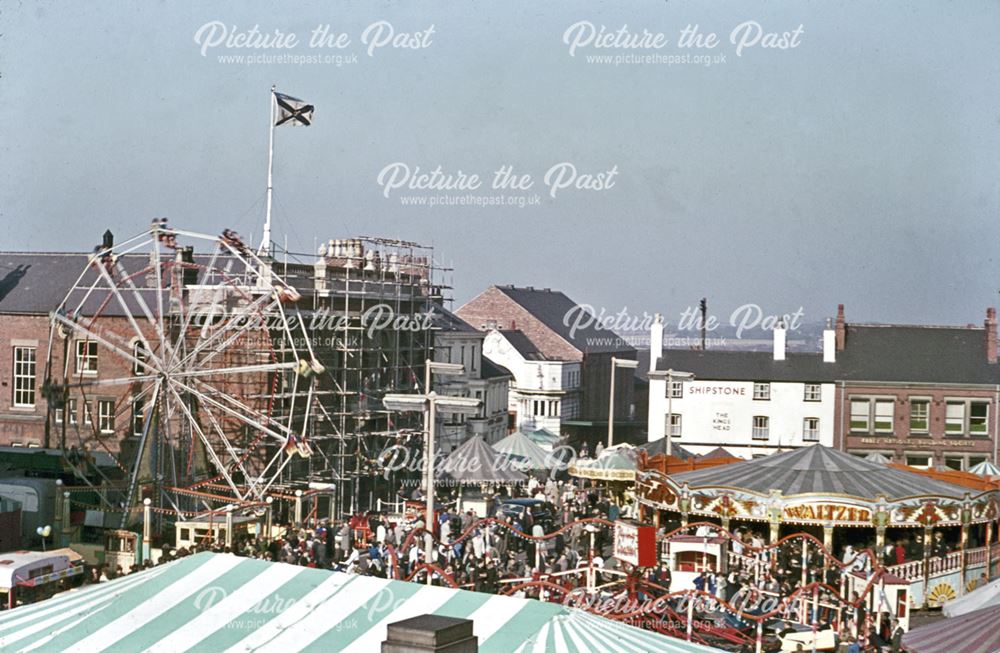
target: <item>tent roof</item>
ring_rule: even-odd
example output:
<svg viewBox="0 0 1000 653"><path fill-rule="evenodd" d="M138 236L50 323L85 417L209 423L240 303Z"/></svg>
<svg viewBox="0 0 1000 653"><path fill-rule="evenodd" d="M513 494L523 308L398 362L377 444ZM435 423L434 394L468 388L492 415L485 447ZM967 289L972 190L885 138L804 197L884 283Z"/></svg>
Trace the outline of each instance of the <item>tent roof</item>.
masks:
<svg viewBox="0 0 1000 653"><path fill-rule="evenodd" d="M481 653L534 650L540 643L546 650L591 651L601 650L712 653L716 650L614 622L559 604L339 573L222 554L204 553L0 614L0 650L38 647L47 650L113 651L245 651L252 650L303 651L377 651L387 634L387 624L426 614L472 619Z"/></svg>
<svg viewBox="0 0 1000 653"><path fill-rule="evenodd" d="M817 444L753 460L737 462L673 475L673 480L679 484L688 483L692 488L707 487L730 487L766 494L774 489L787 496L808 493L831 493L871 499L883 494L890 500L922 495L962 498L968 490L961 487L876 463Z"/></svg>
<svg viewBox="0 0 1000 653"><path fill-rule="evenodd" d="M509 435L491 446L499 455L504 456L531 469L548 469L554 466L556 461L552 460L549 454L523 433L519 431Z"/></svg>
<svg viewBox="0 0 1000 653"><path fill-rule="evenodd" d="M983 476L1000 476L1000 469L994 464L989 461L983 461L969 469L969 472L975 474Z"/></svg>
<svg viewBox="0 0 1000 653"><path fill-rule="evenodd" d="M645 450L650 457L666 453L666 436L640 446L641 449ZM687 460L697 457L685 448L674 442L671 447L671 455L681 460Z"/></svg>
<svg viewBox="0 0 1000 653"><path fill-rule="evenodd" d="M889 458L882 454L878 452L872 452L864 457L865 460L875 463L882 464L887 464L891 462Z"/></svg>
<svg viewBox="0 0 1000 653"><path fill-rule="evenodd" d="M441 464L439 470L441 474L455 481L472 483L485 482L506 482L527 480L527 476L515 468L508 460L498 457L494 451L485 442L481 436L475 435L454 450Z"/></svg>
<svg viewBox="0 0 1000 653"><path fill-rule="evenodd" d="M1000 630L996 626L1000 621L1000 606L993 606L968 613L964 615L930 623L913 629L903 636L902 643L906 650L915 653L992 653L1000 650Z"/></svg>
<svg viewBox="0 0 1000 653"><path fill-rule="evenodd" d="M620 444L604 449L596 459L589 459L579 460L569 468L570 475L578 477L608 480L634 480L637 467L637 449L628 444Z"/></svg>

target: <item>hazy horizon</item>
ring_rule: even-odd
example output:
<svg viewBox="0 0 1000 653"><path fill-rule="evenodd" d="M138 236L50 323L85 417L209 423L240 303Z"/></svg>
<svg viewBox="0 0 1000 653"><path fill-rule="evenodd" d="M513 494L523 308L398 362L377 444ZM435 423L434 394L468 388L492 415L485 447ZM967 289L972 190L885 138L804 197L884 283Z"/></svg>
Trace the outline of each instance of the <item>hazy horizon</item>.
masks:
<svg viewBox="0 0 1000 653"><path fill-rule="evenodd" d="M291 10L262 2L92 3L45 2L4 7L0 15L0 250L89 251L109 227L119 240L144 230L153 217L166 216L176 226L214 234L230 227L258 241L263 224L270 86L316 105L312 127L275 129L274 241L311 254L315 241L374 234L432 245L441 263L454 265L455 308L493 284L550 287L608 314L661 312L674 319L707 296L710 313L724 320L740 305L758 305L765 314L803 313L804 323L820 323L844 303L848 322L982 325L986 307L998 305L1000 209L1000 2L893 2L816 5L789 1L738 5L650 0L619 7L599 2L535 4L300 2ZM404 205L405 187L388 192L378 179L393 164L483 178L483 188L452 194L485 197L496 170L511 165L515 175L531 174L537 206ZM204 45L215 22L232 32L295 33L301 43L282 52L344 56L337 63L231 63L224 55L278 55L278 50ZM636 35L662 33L669 42L663 48L571 48L567 41L578 24ZM782 34L802 27L794 47L737 49L729 39L735 27L750 21ZM602 190L562 189L552 198L544 175L563 161L614 183ZM686 52L726 58L709 64L603 63L586 59L595 55L680 55ZM380 24L409 35L406 48L386 45L368 52L362 34ZM715 49L682 49L676 40L688 24L720 37ZM323 24L350 44L328 51L309 47L310 34Z"/></svg>

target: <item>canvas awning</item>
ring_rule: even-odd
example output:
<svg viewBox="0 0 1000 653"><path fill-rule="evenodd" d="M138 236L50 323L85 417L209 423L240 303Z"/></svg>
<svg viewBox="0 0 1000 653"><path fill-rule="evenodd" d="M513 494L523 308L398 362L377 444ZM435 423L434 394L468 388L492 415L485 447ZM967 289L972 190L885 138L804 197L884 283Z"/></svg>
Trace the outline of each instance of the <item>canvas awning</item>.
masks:
<svg viewBox="0 0 1000 653"><path fill-rule="evenodd" d="M578 460L569 467L569 474L575 477L614 481L635 481L637 466L637 453L635 448L624 443L607 448L595 459Z"/></svg>
<svg viewBox="0 0 1000 653"><path fill-rule="evenodd" d="M1000 476L1000 469L994 464L989 461L983 461L969 469L969 472L977 475L991 477L996 476Z"/></svg>
<svg viewBox="0 0 1000 653"><path fill-rule="evenodd" d="M71 651L75 653L150 651L174 652L319 651L378 651L387 634L387 625L422 613L472 619L481 653L522 652L548 650L582 653L591 651L690 653L712 653L718 650L682 641L595 616L565 605L326 571L223 554L201 553L161 566L0 614L0 651Z"/></svg>
<svg viewBox="0 0 1000 653"><path fill-rule="evenodd" d="M504 438L491 446L499 456L507 458L522 469L529 469L540 470L549 469L556 466L557 462L552 456L535 443L523 433L519 431Z"/></svg>
<svg viewBox="0 0 1000 653"><path fill-rule="evenodd" d="M480 435L472 437L453 451L434 471L454 481L466 483L507 483L527 480L527 476L519 470L507 460L499 458L494 450L487 445Z"/></svg>

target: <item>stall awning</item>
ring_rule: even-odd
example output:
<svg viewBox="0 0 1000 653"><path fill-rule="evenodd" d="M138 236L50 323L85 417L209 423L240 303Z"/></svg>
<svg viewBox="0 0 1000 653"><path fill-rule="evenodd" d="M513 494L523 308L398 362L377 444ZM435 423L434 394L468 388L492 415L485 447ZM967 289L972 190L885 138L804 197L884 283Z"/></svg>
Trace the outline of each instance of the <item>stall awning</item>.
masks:
<svg viewBox="0 0 1000 653"><path fill-rule="evenodd" d="M587 651L709 653L718 650L631 627L558 604L332 572L221 554L205 553L0 614L0 651L103 651L235 651L377 651L387 634L387 624L425 613L472 619L481 653L548 650L574 652Z"/></svg>

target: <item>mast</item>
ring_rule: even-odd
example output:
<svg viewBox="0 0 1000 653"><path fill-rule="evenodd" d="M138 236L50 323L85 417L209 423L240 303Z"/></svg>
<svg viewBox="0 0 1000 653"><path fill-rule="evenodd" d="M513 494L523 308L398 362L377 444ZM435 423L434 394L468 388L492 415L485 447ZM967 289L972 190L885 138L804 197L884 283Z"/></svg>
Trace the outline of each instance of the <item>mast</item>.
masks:
<svg viewBox="0 0 1000 653"><path fill-rule="evenodd" d="M273 189L273 150L275 119L275 86L271 85L269 113L270 116L269 133L268 166L266 200L266 215L263 234L258 251L258 255L270 255L271 233L272 197Z"/></svg>

